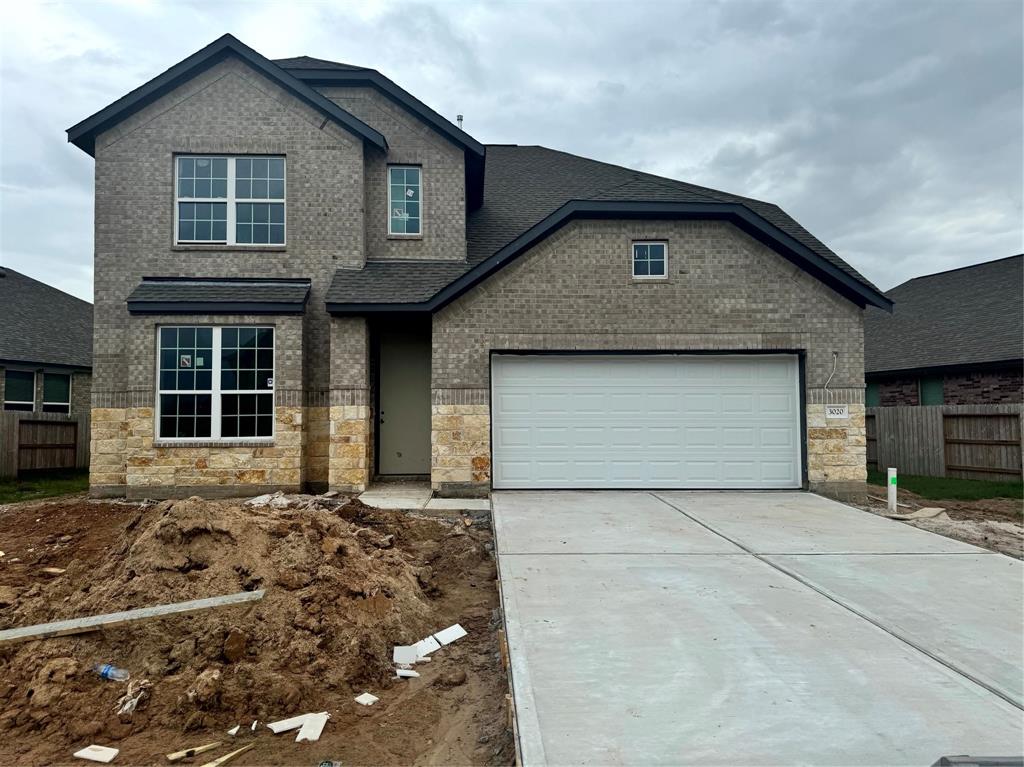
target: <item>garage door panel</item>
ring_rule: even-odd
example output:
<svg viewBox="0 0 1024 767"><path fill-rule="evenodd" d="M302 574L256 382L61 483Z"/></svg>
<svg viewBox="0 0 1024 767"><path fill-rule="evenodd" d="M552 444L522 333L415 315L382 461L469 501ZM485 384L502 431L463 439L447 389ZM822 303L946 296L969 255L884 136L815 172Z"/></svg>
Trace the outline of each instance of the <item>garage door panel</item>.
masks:
<svg viewBox="0 0 1024 767"><path fill-rule="evenodd" d="M765 356L509 356L495 356L492 374L493 386L494 484L497 489L528 488L574 488L798 487L800 483L799 397L796 359L793 355Z"/></svg>

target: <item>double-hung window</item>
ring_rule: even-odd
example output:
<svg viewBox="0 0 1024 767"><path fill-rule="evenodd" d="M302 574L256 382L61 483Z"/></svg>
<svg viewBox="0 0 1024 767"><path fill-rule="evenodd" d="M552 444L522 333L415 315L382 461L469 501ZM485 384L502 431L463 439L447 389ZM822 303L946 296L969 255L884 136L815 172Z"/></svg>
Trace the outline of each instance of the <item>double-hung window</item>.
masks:
<svg viewBox="0 0 1024 767"><path fill-rule="evenodd" d="M389 235L420 235L422 230L421 168L413 166L388 166Z"/></svg>
<svg viewBox="0 0 1024 767"><path fill-rule="evenodd" d="M274 329L270 327L240 326L166 326L159 328L158 415L158 438L164 440L205 440L270 439L274 432Z"/></svg>
<svg viewBox="0 0 1024 767"><path fill-rule="evenodd" d="M633 251L632 274L635 279L667 279L667 244L663 242L633 242Z"/></svg>
<svg viewBox="0 0 1024 767"><path fill-rule="evenodd" d="M7 369L5 373L5 383L3 409L10 411L34 411L35 391L35 372Z"/></svg>
<svg viewBox="0 0 1024 767"><path fill-rule="evenodd" d="M190 156L176 157L176 180L175 242L179 244L285 245L285 159L281 157L229 156Z"/></svg>
<svg viewBox="0 0 1024 767"><path fill-rule="evenodd" d="M69 414L70 410L71 378L69 374L45 372L43 379L43 412Z"/></svg>

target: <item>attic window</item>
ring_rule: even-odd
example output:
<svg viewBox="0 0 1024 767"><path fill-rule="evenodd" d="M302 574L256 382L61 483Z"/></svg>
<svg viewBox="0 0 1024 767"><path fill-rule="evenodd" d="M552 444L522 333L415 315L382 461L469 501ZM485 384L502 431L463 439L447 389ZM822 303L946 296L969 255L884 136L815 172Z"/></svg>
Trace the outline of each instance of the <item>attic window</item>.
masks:
<svg viewBox="0 0 1024 767"><path fill-rule="evenodd" d="M420 167L390 166L388 172L389 196L389 235L408 235L419 236L421 232L422 209L421 204L421 171Z"/></svg>
<svg viewBox="0 0 1024 767"><path fill-rule="evenodd" d="M633 251L632 272L634 279L667 279L667 244L663 242L644 242L633 242Z"/></svg>

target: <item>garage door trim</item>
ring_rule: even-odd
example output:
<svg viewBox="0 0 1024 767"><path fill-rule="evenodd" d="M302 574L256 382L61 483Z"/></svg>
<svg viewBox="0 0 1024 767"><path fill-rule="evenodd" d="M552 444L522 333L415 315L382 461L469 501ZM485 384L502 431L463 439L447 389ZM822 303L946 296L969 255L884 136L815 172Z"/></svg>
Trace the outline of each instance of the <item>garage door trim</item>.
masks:
<svg viewBox="0 0 1024 767"><path fill-rule="evenodd" d="M685 349L672 350L660 349L632 349L628 350L614 349L490 349L488 359L488 418L491 426L489 440L491 471L491 484L494 489L495 456L494 435L495 418L494 414L495 398L494 357L556 356L565 357L650 357L663 356L667 357L706 356L716 357L735 356L791 356L797 359L797 389L798 425L797 446L799 450L798 488L806 490L808 486L808 467L806 405L806 349L703 349L699 350ZM562 488L545 487L544 490L583 490L588 489L574 486ZM711 486L688 488L695 491L704 490L719 490L723 488ZM644 490L667 490L678 488L644 486ZM760 488L750 488L770 493L774 490ZM596 487L589 489L602 490L607 488ZM511 493L517 489L502 490Z"/></svg>

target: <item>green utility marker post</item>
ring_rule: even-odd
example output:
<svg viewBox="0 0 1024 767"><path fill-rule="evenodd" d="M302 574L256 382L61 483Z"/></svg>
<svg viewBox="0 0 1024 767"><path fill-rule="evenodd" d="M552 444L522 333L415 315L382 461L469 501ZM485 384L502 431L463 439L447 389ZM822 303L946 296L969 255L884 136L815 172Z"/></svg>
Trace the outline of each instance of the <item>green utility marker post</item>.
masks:
<svg viewBox="0 0 1024 767"><path fill-rule="evenodd" d="M888 481L887 484L887 506L890 513L896 513L897 507L897 491L898 487L897 476L897 469L889 467L887 474Z"/></svg>

